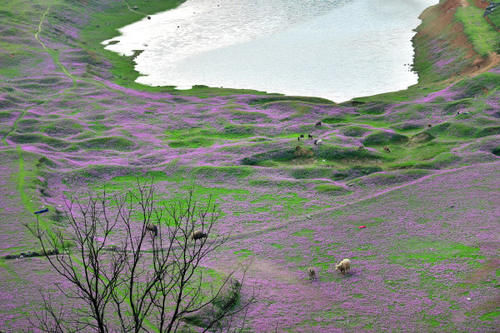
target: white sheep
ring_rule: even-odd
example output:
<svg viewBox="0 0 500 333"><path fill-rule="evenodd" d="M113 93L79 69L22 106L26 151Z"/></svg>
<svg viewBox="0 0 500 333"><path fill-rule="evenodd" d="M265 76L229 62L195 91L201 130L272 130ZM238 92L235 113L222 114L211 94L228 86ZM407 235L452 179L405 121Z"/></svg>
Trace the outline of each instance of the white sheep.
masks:
<svg viewBox="0 0 500 333"><path fill-rule="evenodd" d="M350 260L346 258L347 259L343 259L340 263L336 265L335 270L338 270L343 274L347 273L350 270L351 262Z"/></svg>

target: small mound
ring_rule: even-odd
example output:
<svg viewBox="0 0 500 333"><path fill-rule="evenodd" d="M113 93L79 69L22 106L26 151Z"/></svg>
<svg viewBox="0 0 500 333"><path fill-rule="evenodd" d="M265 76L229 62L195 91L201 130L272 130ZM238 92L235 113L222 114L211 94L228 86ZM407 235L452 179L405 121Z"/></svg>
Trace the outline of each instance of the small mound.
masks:
<svg viewBox="0 0 500 333"><path fill-rule="evenodd" d="M498 146L492 150L492 153L497 156L500 156L500 146Z"/></svg>
<svg viewBox="0 0 500 333"><path fill-rule="evenodd" d="M456 91L460 91L458 98L470 98L479 96L484 95L489 91L496 88L496 87L500 86L500 75L490 72L486 72L477 76L465 79L458 83L452 89Z"/></svg>
<svg viewBox="0 0 500 333"><path fill-rule="evenodd" d="M444 152L436 156L436 157L429 161L421 163L416 164L415 166L416 168L427 169L439 169L454 165L462 159L458 156L448 152Z"/></svg>
<svg viewBox="0 0 500 333"><path fill-rule="evenodd" d="M7 138L13 142L21 144L32 143L39 143L46 144L51 147L56 148L62 149L66 148L71 145L68 142L58 139L35 133L36 134L12 134Z"/></svg>
<svg viewBox="0 0 500 333"><path fill-rule="evenodd" d="M320 193L323 193L336 196L345 195L350 193L352 192L340 186L335 185L331 184L320 184L315 187L316 191Z"/></svg>
<svg viewBox="0 0 500 333"><path fill-rule="evenodd" d="M96 138L83 141L77 143L78 146L85 149L98 150L107 150L126 151L130 151L134 149L135 144L131 141L121 137L108 137L104 138Z"/></svg>
<svg viewBox="0 0 500 333"><path fill-rule="evenodd" d="M242 138L252 136L256 134L255 132L255 128L251 126L245 125L229 125L225 127L223 131L223 135L229 138Z"/></svg>
<svg viewBox="0 0 500 333"><path fill-rule="evenodd" d="M36 165L36 166L38 169L47 168L56 168L57 166L57 164L53 161L50 159L46 157L41 157L38 161Z"/></svg>
<svg viewBox="0 0 500 333"><path fill-rule="evenodd" d="M356 180L356 184L364 186L383 186L400 184L408 182L422 177L429 174L429 172L424 170L409 170L407 171L399 171L383 173L378 173L371 175Z"/></svg>
<svg viewBox="0 0 500 333"><path fill-rule="evenodd" d="M494 135L499 135L500 133L500 126L494 126L492 127L488 127L484 128L477 133L476 136L477 137L482 137Z"/></svg>
<svg viewBox="0 0 500 333"><path fill-rule="evenodd" d="M39 128L45 123L37 119L27 118L28 119L23 119L17 122L17 131L23 133L36 132L40 129Z"/></svg>
<svg viewBox="0 0 500 333"><path fill-rule="evenodd" d="M343 135L351 137L360 137L364 135L366 133L371 131L367 129L362 127L355 126L351 126L346 128L345 128L341 131Z"/></svg>
<svg viewBox="0 0 500 333"><path fill-rule="evenodd" d="M333 116L331 117L330 117L322 119L322 122L326 124L333 124L340 123L344 123L348 121L345 117L339 116Z"/></svg>
<svg viewBox="0 0 500 333"><path fill-rule="evenodd" d="M474 137L477 129L474 127L459 123L455 123L445 122L434 127L426 131L437 137L448 137L463 138L467 138Z"/></svg>
<svg viewBox="0 0 500 333"><path fill-rule="evenodd" d="M358 108L358 112L362 114L375 115L379 115L385 113L385 109L388 105L384 103L370 103L364 105L359 110Z"/></svg>
<svg viewBox="0 0 500 333"><path fill-rule="evenodd" d="M415 135L410 138L410 142L414 144L419 144L428 142L434 140L435 138L433 135L427 132L422 132Z"/></svg>
<svg viewBox="0 0 500 333"><path fill-rule="evenodd" d="M0 111L0 121L7 121L16 117L16 114L12 112L6 111Z"/></svg>
<svg viewBox="0 0 500 333"><path fill-rule="evenodd" d="M200 137L196 137L190 139L173 141L169 142L168 145L173 148L193 148L204 147L208 147L213 145L213 140L206 138Z"/></svg>
<svg viewBox="0 0 500 333"><path fill-rule="evenodd" d="M191 173L197 177L210 178L220 178L224 179L237 178L245 178L249 176L253 173L253 169L248 167L236 166L219 167L205 166L194 168Z"/></svg>
<svg viewBox="0 0 500 333"><path fill-rule="evenodd" d="M295 178L296 179L315 179L322 178L333 179L333 176L334 170L333 170L329 168L299 168L297 169L293 169L291 172L291 176Z"/></svg>
<svg viewBox="0 0 500 333"><path fill-rule="evenodd" d="M422 124L414 123L408 123L404 122L406 123L401 123L390 127L393 129L401 131L410 131L422 129L424 127Z"/></svg>
<svg viewBox="0 0 500 333"><path fill-rule="evenodd" d="M318 150L316 156L320 158L331 161L356 162L376 160L382 159L382 157L371 151L366 149L360 149L344 148L335 146L331 146L323 145Z"/></svg>
<svg viewBox="0 0 500 333"><path fill-rule="evenodd" d="M382 168L375 166L354 166L353 168L338 171L333 175L333 179L338 180L347 180L356 178L364 176L382 171Z"/></svg>
<svg viewBox="0 0 500 333"><path fill-rule="evenodd" d="M77 122L73 120L67 119L62 119L64 120L59 120L44 126L42 130L45 134L46 133L51 136L58 137L65 137L75 135L81 133L83 126Z"/></svg>
<svg viewBox="0 0 500 333"><path fill-rule="evenodd" d="M307 184L305 181L297 180L284 180L264 179L253 179L248 181L249 185L254 186L260 187L279 188L288 189L288 190L293 188L303 190L307 188Z"/></svg>
<svg viewBox="0 0 500 333"><path fill-rule="evenodd" d="M300 158L304 159L313 158L314 156L314 152L309 148L301 146L296 146L294 153L294 155L296 158Z"/></svg>
<svg viewBox="0 0 500 333"><path fill-rule="evenodd" d="M400 134L389 132L378 132L372 134L368 136L362 141L365 146L372 146L392 144L400 144L408 142L408 137Z"/></svg>
<svg viewBox="0 0 500 333"><path fill-rule="evenodd" d="M444 110L447 114L451 114L463 109L467 109L473 105L474 101L472 98L471 98L460 99L462 100L452 101L445 104Z"/></svg>

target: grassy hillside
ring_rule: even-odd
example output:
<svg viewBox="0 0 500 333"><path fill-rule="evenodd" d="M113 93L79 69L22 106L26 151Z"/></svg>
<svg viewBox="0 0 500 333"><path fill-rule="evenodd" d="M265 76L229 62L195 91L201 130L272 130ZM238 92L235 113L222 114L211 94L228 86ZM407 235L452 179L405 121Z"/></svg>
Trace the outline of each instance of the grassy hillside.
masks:
<svg viewBox="0 0 500 333"><path fill-rule="evenodd" d="M220 274L244 261L250 262L248 274L251 285L261 290L257 305L249 311L248 322L254 331L282 331L299 332L344 330L361 331L403 330L420 331L489 331L500 325L495 296L498 292L498 210L500 138L500 67L498 63L498 34L484 18L476 3L447 0L425 11L413 42L416 48L414 68L420 75L419 84L402 91L361 98L340 104L319 98L304 98L249 91L196 87L188 91L177 91L171 87L146 87L134 83L133 58L120 57L103 49L99 42L115 35L117 28L158 11L176 7L182 1L42 0L3 0L0 11L0 113L0 181L2 188L0 211L0 295L4 301L0 307L0 327L19 332L30 327L27 315L40 308L41 299L36 290L41 288L65 301L53 286L59 281L42 258L5 259L4 255L15 255L38 248L22 224L33 221L33 211L46 206L50 211L41 218L45 229L66 231L63 215L65 197L103 189L119 192L131 188L138 179L154 179L162 203L170 203L191 188L199 199L213 195L223 212L215 234L231 233L230 241L205 268ZM346 257L353 261L353 273L345 277L336 273L333 264ZM319 280L311 284L305 271L310 265L318 268Z"/></svg>

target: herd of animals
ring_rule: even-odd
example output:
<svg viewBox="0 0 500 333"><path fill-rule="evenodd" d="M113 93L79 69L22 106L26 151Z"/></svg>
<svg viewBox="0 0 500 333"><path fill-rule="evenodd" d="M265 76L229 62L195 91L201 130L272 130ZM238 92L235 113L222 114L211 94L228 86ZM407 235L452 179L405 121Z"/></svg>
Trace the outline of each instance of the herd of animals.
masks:
<svg viewBox="0 0 500 333"><path fill-rule="evenodd" d="M350 259L344 258L340 263L336 264L335 269L344 275L349 272L351 267L351 263ZM196 230L191 233L190 239L195 241L200 239L207 238L208 234L200 230ZM151 233L152 237L156 237L158 234L158 227L151 223L147 223L145 229ZM317 275L316 271L314 267L310 267L307 269L307 273L310 280L317 280Z"/></svg>
<svg viewBox="0 0 500 333"><path fill-rule="evenodd" d="M344 275L350 271L351 263L350 259L345 258L339 263L335 265L335 270L338 271ZM190 239L195 241L200 239L207 238L208 234L200 230L196 230L191 233ZM146 231L150 232L152 237L156 237L158 234L158 227L152 223L148 223L145 227ZM317 280L317 275L315 267L310 267L307 269L307 273L310 280ZM313 141L316 146L322 143L322 139L317 139ZM302 134L298 137L298 141L304 140L306 135ZM322 122L320 121L315 124L315 127L322 127ZM313 134L308 134L308 139L310 140L314 139ZM384 151L390 152L390 149L388 147L384 147Z"/></svg>
<svg viewBox="0 0 500 333"><path fill-rule="evenodd" d="M316 139L313 141L314 145L318 145L322 144L323 140L321 139ZM304 134L300 134L297 138L298 141L304 140L305 139L305 135ZM391 151L389 147L388 146L384 146L383 148L385 152L390 153ZM320 121L315 124L315 127L320 127L322 126L322 122ZM313 135L309 133L308 135L308 139L311 140L313 140L314 139ZM433 126L430 124L428 124L429 129L431 127ZM365 148L361 146L358 148L362 149Z"/></svg>
<svg viewBox="0 0 500 333"><path fill-rule="evenodd" d="M351 263L350 259L345 258L339 263L335 265L335 270L340 272L344 275L349 272L351 267ZM317 275L316 271L314 267L309 267L307 270L308 276L310 280L315 280L317 279Z"/></svg>
<svg viewBox="0 0 500 333"><path fill-rule="evenodd" d="M322 143L322 139L315 139L314 141L314 145L320 145ZM299 141L300 141L305 138L304 134L302 134L296 139ZM320 127L322 126L322 122L320 121L315 124L315 127ZM312 134L308 134L308 139L310 140L314 139L313 135Z"/></svg>
<svg viewBox="0 0 500 333"><path fill-rule="evenodd" d="M192 240L197 240L208 237L208 234L200 230L196 230L191 233L190 238ZM151 223L147 223L145 229L151 233L152 237L156 237L158 234L158 227L155 225Z"/></svg>

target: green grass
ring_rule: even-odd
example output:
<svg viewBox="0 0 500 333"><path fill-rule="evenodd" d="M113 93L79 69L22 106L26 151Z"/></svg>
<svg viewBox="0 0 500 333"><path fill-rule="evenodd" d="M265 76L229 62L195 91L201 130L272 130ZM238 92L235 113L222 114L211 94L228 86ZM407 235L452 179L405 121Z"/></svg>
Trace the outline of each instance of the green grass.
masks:
<svg viewBox="0 0 500 333"><path fill-rule="evenodd" d="M95 138L78 142L77 145L81 148L92 150L109 150L124 151L128 151L132 150L135 145L133 141L120 137L103 137L101 138Z"/></svg>
<svg viewBox="0 0 500 333"><path fill-rule="evenodd" d="M172 141L168 143L169 146L173 148L191 148L208 147L213 145L215 141L206 138L200 137L196 137L185 140Z"/></svg>
<svg viewBox="0 0 500 333"><path fill-rule="evenodd" d="M497 6L497 9L488 15L488 17L493 24L495 25L498 30L500 30L500 11Z"/></svg>
<svg viewBox="0 0 500 333"><path fill-rule="evenodd" d="M324 193L334 195L343 195L351 192L342 187L330 184L320 184L315 187L315 190L320 193Z"/></svg>
<svg viewBox="0 0 500 333"><path fill-rule="evenodd" d="M190 148L207 147L214 144L216 140L226 141L227 140L234 140L255 136L253 127L248 125L227 125L220 131L219 131L211 127L199 128L188 128L171 130L165 131L165 139L169 141L168 143L170 147L177 148L183 148L181 147Z"/></svg>
<svg viewBox="0 0 500 333"><path fill-rule="evenodd" d="M317 97L312 97L290 96L268 96L270 97L255 98L250 101L249 105L264 105L277 102L302 102L312 104L336 104L328 99Z"/></svg>
<svg viewBox="0 0 500 333"><path fill-rule="evenodd" d="M394 248L395 254L391 254L388 258L391 263L399 264L406 267L411 266L417 266L421 263L428 263L433 264L448 260L464 260L468 261L472 259L481 259L485 258L480 253L479 248L464 245L459 243L449 242L443 240L437 241L413 238L401 243Z"/></svg>
<svg viewBox="0 0 500 333"><path fill-rule="evenodd" d="M496 320L499 316L500 318L500 311L495 311L488 313L481 316L479 319L485 321L491 321Z"/></svg>
<svg viewBox="0 0 500 333"><path fill-rule="evenodd" d="M400 144L408 142L408 137L400 134L388 132L378 132L369 135L363 140L363 144L366 146L389 145L387 144Z"/></svg>
<svg viewBox="0 0 500 333"><path fill-rule="evenodd" d="M465 7L459 7L456 12L455 17L464 27L464 31L468 38L472 43L474 48L477 53L484 57L491 53L500 51L500 35L483 17L484 10L478 8L469 1L469 6Z"/></svg>
<svg viewBox="0 0 500 333"><path fill-rule="evenodd" d="M192 174L195 176L199 176L207 178L214 178L218 177L229 178L247 178L255 172L252 168L243 166L216 166L218 167L210 166L200 166L202 167L197 167L192 170Z"/></svg>
<svg viewBox="0 0 500 333"><path fill-rule="evenodd" d="M253 251L246 249L240 249L242 250L235 251L234 254L241 258L246 258L250 256L254 255Z"/></svg>
<svg viewBox="0 0 500 333"><path fill-rule="evenodd" d="M298 237L313 237L315 231L311 229L303 228L305 229L301 229L301 230L294 233L291 235Z"/></svg>

